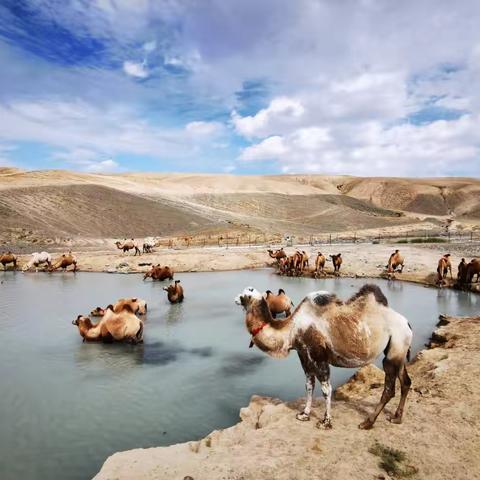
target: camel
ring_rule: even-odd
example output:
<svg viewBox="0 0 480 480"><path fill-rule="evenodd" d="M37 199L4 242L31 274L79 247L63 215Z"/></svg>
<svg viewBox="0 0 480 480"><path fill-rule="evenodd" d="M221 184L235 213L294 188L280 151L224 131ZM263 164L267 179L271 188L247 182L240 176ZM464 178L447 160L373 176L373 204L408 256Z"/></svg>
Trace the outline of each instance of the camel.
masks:
<svg viewBox="0 0 480 480"><path fill-rule="evenodd" d="M299 251L297 250L295 256L296 254L296 267L297 271L301 274L301 272L309 266L309 258L308 254L304 251Z"/></svg>
<svg viewBox="0 0 480 480"><path fill-rule="evenodd" d="M138 243L133 239L127 241L126 238L123 243L119 241L116 241L115 244L118 249L123 250L123 253L129 252L129 250L134 250L134 256L139 255L141 255L140 248L139 250Z"/></svg>
<svg viewBox="0 0 480 480"><path fill-rule="evenodd" d="M123 305L120 311L114 312L113 306L109 305L105 311L106 312L98 324L92 324L91 320L87 317L80 315L71 323L78 327L80 335L83 337L83 341L126 342L135 344L143 342L143 321L136 316L129 305Z"/></svg>
<svg viewBox="0 0 480 480"><path fill-rule="evenodd" d="M153 237L148 237L144 239L144 240L142 249L143 253L153 253L153 249L157 246L157 240Z"/></svg>
<svg viewBox="0 0 480 480"><path fill-rule="evenodd" d="M184 298L184 293L183 288L180 284L180 280L175 280L175 282L167 287L163 287L163 291L164 289L167 293L167 296L170 303L179 303L183 302Z"/></svg>
<svg viewBox="0 0 480 480"><path fill-rule="evenodd" d="M294 271L296 258L294 254L290 256L286 257L279 260L279 271L281 274L288 275L292 275Z"/></svg>
<svg viewBox="0 0 480 480"><path fill-rule="evenodd" d="M136 315L146 315L148 308L147 303L145 300L134 297L132 298L123 298L118 300L113 306L113 310L117 313L122 311L124 305L128 305Z"/></svg>
<svg viewBox="0 0 480 480"><path fill-rule="evenodd" d="M46 263L48 267L51 267L52 257L48 252L43 251L39 253L38 252L32 253L31 258L22 268L22 271L25 272L29 270L33 266L35 266L35 271L38 272L38 266Z"/></svg>
<svg viewBox="0 0 480 480"><path fill-rule="evenodd" d="M48 270L49 272L53 272L59 268L62 268L63 272L65 272L68 266L73 265L73 269L72 271L74 274L77 270L77 260L75 256L69 251L68 254L64 254L51 264Z"/></svg>
<svg viewBox="0 0 480 480"><path fill-rule="evenodd" d="M317 427L332 428L331 415L331 402L332 388L330 382L330 365L349 368L363 366L373 362L383 351L384 355L383 368L385 372L385 383L381 400L372 413L358 427L366 430L372 428L376 419L385 406L395 395L395 381L398 376L401 386L401 399L395 414L389 419L393 423L401 423L406 399L411 383L406 368L412 337L412 332L407 319L389 307L387 300L378 286L366 284L346 302L339 300L334 294L323 291L313 292L303 299L292 315L284 319L274 320L269 310L267 302L260 292L252 287L247 287L235 299L235 303L243 307L246 312L246 327L251 337L251 346L255 345L264 352L275 358L286 358L291 350L296 350L305 373L307 398L305 408L295 417L302 422L310 419L315 377L321 382L321 389L326 402L326 408L323 420L318 422Z"/></svg>
<svg viewBox="0 0 480 480"><path fill-rule="evenodd" d="M437 274L438 274L436 284L441 285L445 283L445 279L447 276L449 270L450 272L450 277L453 278L452 273L452 268L450 258L451 254L446 254L441 257L441 258L438 263L437 270Z"/></svg>
<svg viewBox="0 0 480 480"><path fill-rule="evenodd" d="M285 313L285 316L290 316L293 303L289 297L285 293L284 289L279 289L277 295L275 295L269 290L265 291L264 298L266 299L268 306L273 318L276 318L277 314Z"/></svg>
<svg viewBox="0 0 480 480"><path fill-rule="evenodd" d="M273 252L273 250L269 249L266 251L268 252L270 257L277 260L277 262L281 259L286 257L287 256L283 248L283 247Z"/></svg>
<svg viewBox="0 0 480 480"><path fill-rule="evenodd" d="M473 283L473 279L476 274L477 276L477 280L475 281L479 282L480 276L480 260L478 259L472 259L469 263L466 268L466 283Z"/></svg>
<svg viewBox="0 0 480 480"><path fill-rule="evenodd" d="M465 258L462 258L458 266L457 273L457 281L460 283L465 283L466 279L466 273L468 264L466 262Z"/></svg>
<svg viewBox="0 0 480 480"><path fill-rule="evenodd" d="M163 281L167 279L173 280L174 275L174 270L167 266L162 267L158 264L151 267L150 271L146 272L143 279L144 280L148 278L152 278L152 280L156 280Z"/></svg>
<svg viewBox="0 0 480 480"><path fill-rule="evenodd" d="M315 277L318 277L320 274L325 275L324 267L325 265L326 259L324 255L320 252L318 252L315 263Z"/></svg>
<svg viewBox="0 0 480 480"><path fill-rule="evenodd" d="M404 263L404 259L402 255L400 253L398 249L395 252L390 255L387 266L387 272L390 273L394 273L400 267L399 273L403 273Z"/></svg>
<svg viewBox="0 0 480 480"><path fill-rule="evenodd" d="M17 257L10 251L8 251L8 252L0 254L0 262L3 266L5 272L7 269L7 265L11 263L13 264L13 270L16 270L17 266Z"/></svg>
<svg viewBox="0 0 480 480"><path fill-rule="evenodd" d="M332 261L334 268L334 275L339 275L339 271L343 260L342 261L341 253L334 255L329 255Z"/></svg>

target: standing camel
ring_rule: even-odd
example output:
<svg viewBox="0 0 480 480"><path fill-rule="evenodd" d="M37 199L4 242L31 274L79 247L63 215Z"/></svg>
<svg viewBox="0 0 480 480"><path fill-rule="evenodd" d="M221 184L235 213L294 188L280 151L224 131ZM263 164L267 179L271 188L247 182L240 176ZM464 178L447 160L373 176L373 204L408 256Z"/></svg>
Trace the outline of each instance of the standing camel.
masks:
<svg viewBox="0 0 480 480"><path fill-rule="evenodd" d="M403 273L404 263L404 259L402 255L400 253L398 249L395 252L390 255L387 266L387 272L389 273L393 273L400 267L399 273Z"/></svg>
<svg viewBox="0 0 480 480"><path fill-rule="evenodd" d="M320 252L318 252L315 263L315 277L317 278L320 274L325 275L325 271L324 270L326 259L324 255Z"/></svg>
<svg viewBox="0 0 480 480"><path fill-rule="evenodd" d="M0 254L0 262L3 266L5 272L7 269L7 265L11 263L13 264L13 270L16 270L17 266L17 257L10 251L7 252L2 254Z"/></svg>
<svg viewBox="0 0 480 480"><path fill-rule="evenodd" d="M129 240L124 240L124 242L116 241L115 244L118 249L123 250L124 253L129 252L129 250L134 250L134 256L139 255L141 255L141 252L138 246L138 243L133 239Z"/></svg>
<svg viewBox="0 0 480 480"><path fill-rule="evenodd" d="M52 272L60 268L65 272L68 266L73 265L73 269L72 271L74 274L77 270L77 260L75 256L70 251L68 254L64 254L60 257L49 267L48 272Z"/></svg>
<svg viewBox="0 0 480 480"><path fill-rule="evenodd" d="M52 259L51 255L47 252L43 251L44 252L38 252L32 253L31 258L22 268L22 271L25 272L29 270L33 266L35 267L35 271L38 272L38 266L46 264L49 269L51 266Z"/></svg>
<svg viewBox="0 0 480 480"><path fill-rule="evenodd" d="M401 385L401 397L396 413L389 419L393 423L401 423L405 403L411 382L406 369L412 338L412 332L407 320L388 306L387 300L378 286L366 284L347 301L343 302L333 294L324 291L314 292L305 297L293 314L285 319L274 320L263 295L252 287L248 287L235 298L235 302L246 310L246 327L251 337L251 346L255 345L272 357L281 358L288 356L290 350L296 350L305 373L307 398L304 410L295 417L301 421L308 421L310 417L315 381L315 377L320 381L322 392L326 402L326 408L323 420L317 423L317 427L331 428L331 402L332 388L330 382L330 365L349 368L359 367L372 363L382 352L386 355L382 362L385 373L385 383L381 400L372 413L358 427L366 430L372 428L376 419L385 406L395 395L395 382L398 377Z"/></svg>
<svg viewBox="0 0 480 480"><path fill-rule="evenodd" d="M334 255L330 255L330 257L332 261L334 269L334 275L339 275L339 271L343 260L342 261L341 253Z"/></svg>
<svg viewBox="0 0 480 480"><path fill-rule="evenodd" d="M286 258L287 255L282 247L274 252L273 250L269 249L266 251L268 252L270 257L274 259L278 262L283 258Z"/></svg>
<svg viewBox="0 0 480 480"><path fill-rule="evenodd" d="M445 280L449 270L450 272L450 277L453 278L452 273L452 267L450 259L451 254L447 253L441 257L438 263L437 270L437 284L441 286L441 285L445 284Z"/></svg>

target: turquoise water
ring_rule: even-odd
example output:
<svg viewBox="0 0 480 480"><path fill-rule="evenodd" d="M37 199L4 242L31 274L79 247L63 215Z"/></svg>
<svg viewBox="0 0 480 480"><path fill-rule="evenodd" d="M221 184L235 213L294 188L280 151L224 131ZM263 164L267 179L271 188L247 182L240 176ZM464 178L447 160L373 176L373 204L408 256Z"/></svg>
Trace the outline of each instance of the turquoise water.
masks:
<svg viewBox="0 0 480 480"><path fill-rule="evenodd" d="M252 394L268 395L288 400L304 395L304 375L294 352L285 360L271 359L256 349L250 349L242 311L232 300L245 286L252 285L260 290L284 288L296 305L309 292L320 289L329 290L344 298L356 291L366 281L342 278L321 280L279 277L266 270L254 271L177 274L185 289L185 302L178 305L168 304L162 283L142 282L141 275L118 275L83 273L71 274L42 274L0 273L0 335L2 342L0 353L0 371L2 382L0 401L0 476L1 480L62 479L70 480L91 478L109 455L119 450L164 445L200 438L214 429L230 426L238 420L239 409L247 404ZM414 352L421 348L428 338L440 313L467 315L479 313L480 298L470 293L430 289L411 284L377 280L392 306L408 318L414 330ZM138 296L147 300L149 309L145 327L145 344L136 346L91 344L83 343L71 321L80 313L86 314L95 306L108 304L123 296ZM352 374L351 370L333 369L333 384L338 385Z"/></svg>

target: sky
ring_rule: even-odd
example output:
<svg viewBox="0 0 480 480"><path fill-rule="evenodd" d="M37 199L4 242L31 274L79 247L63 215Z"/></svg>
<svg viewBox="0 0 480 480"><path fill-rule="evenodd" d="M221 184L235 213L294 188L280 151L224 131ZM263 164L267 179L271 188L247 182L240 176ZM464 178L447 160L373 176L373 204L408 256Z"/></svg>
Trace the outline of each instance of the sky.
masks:
<svg viewBox="0 0 480 480"><path fill-rule="evenodd" d="M345 174L367 176L480 176L480 1L468 0L184 0L0 0L0 165L29 169L67 169L93 173L112 173L129 171L252 174Z"/></svg>

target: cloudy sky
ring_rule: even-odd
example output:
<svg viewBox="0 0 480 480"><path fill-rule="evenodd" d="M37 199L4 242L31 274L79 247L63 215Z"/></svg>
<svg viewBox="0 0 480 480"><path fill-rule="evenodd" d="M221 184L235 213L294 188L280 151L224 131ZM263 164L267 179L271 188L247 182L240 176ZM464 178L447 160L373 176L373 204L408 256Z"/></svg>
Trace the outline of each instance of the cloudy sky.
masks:
<svg viewBox="0 0 480 480"><path fill-rule="evenodd" d="M316 173L366 175L429 176L449 175L480 176L480 2L473 0L293 0L1 0L0 9L0 164L32 169L64 168L90 172L152 171L254 173Z"/></svg>

